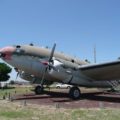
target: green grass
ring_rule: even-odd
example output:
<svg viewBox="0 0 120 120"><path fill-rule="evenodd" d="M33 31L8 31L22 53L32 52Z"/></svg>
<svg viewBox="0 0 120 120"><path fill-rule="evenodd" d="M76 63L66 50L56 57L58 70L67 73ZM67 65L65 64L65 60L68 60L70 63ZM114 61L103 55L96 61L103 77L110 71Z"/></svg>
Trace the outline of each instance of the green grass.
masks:
<svg viewBox="0 0 120 120"><path fill-rule="evenodd" d="M27 106L24 106L20 103L9 102L4 100L1 100L0 103L0 120L22 120L20 119L27 120L119 120L120 118L120 110L118 109L65 109L61 108L57 109L55 107L51 106L46 106L40 105L42 106L36 105L32 105L28 104Z"/></svg>
<svg viewBox="0 0 120 120"><path fill-rule="evenodd" d="M10 95L19 94L23 94L28 92L32 92L30 87L9 87L6 89L0 89L0 99L2 99L4 97L9 96L10 93Z"/></svg>
<svg viewBox="0 0 120 120"><path fill-rule="evenodd" d="M119 120L120 118L120 109L70 109L56 108L53 106L33 105L27 104L25 107L23 103L10 102L6 100L0 100L0 120ZM22 87L18 87L16 88L1 90L0 91L0 97L2 98L6 93L15 94L15 92L18 94L22 94L27 92L31 92L31 88Z"/></svg>
<svg viewBox="0 0 120 120"><path fill-rule="evenodd" d="M0 111L0 116L8 118L25 118L30 116L31 114L31 113L23 111L2 111L1 113Z"/></svg>
<svg viewBox="0 0 120 120"><path fill-rule="evenodd" d="M120 118L119 113L120 115L120 110L116 109L100 109L102 110L98 109L100 110L93 109L91 110L76 110L72 112L72 116L71 114L73 120L75 120L79 118L82 120L119 120Z"/></svg>

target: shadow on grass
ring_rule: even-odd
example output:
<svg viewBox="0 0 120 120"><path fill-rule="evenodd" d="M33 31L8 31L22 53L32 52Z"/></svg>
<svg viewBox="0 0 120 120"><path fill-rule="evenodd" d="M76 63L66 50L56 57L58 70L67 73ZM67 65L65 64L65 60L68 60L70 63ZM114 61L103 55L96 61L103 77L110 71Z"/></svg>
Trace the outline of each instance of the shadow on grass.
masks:
<svg viewBox="0 0 120 120"><path fill-rule="evenodd" d="M37 100L42 99L50 99L50 101L55 102L71 102L76 100L74 100L70 99L68 93L55 92L51 91L44 91L44 94L40 95L30 94L26 94L18 96L16 96L14 100L34 100L39 99ZM90 93L83 93L81 94L81 98L78 100L76 101L84 100L85 100L100 101L98 102L102 101L107 102L120 103L120 96L116 95L118 96L111 94L113 95L107 94L103 94L103 92L94 92ZM57 99L58 98L60 99Z"/></svg>

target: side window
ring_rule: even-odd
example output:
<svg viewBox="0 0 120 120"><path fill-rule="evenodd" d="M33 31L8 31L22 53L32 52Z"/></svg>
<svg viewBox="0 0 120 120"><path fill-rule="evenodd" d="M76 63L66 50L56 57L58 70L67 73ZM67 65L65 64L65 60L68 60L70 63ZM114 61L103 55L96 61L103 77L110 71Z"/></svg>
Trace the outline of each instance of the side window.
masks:
<svg viewBox="0 0 120 120"><path fill-rule="evenodd" d="M73 58L71 61L73 64L75 62Z"/></svg>
<svg viewBox="0 0 120 120"><path fill-rule="evenodd" d="M16 48L21 48L21 46L19 45L17 45Z"/></svg>

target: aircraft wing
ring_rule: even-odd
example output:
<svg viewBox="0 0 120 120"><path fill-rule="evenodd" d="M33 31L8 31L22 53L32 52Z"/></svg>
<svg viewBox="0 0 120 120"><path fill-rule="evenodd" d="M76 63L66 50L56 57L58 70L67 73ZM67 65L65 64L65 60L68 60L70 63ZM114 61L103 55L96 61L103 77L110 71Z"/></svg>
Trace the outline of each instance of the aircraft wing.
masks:
<svg viewBox="0 0 120 120"><path fill-rule="evenodd" d="M111 62L98 64L88 65L80 66L79 69L84 75L95 80L120 80L120 62L119 60L117 61Z"/></svg>

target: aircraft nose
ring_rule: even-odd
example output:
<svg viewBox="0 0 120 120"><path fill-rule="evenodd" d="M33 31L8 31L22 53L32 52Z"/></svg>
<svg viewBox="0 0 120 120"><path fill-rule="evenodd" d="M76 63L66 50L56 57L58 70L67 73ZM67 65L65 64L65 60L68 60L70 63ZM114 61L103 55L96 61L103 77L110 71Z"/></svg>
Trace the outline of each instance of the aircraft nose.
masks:
<svg viewBox="0 0 120 120"><path fill-rule="evenodd" d="M1 58L5 58L6 56L10 56L15 50L15 48L10 46L6 47L5 47L1 49L0 50L0 56Z"/></svg>

